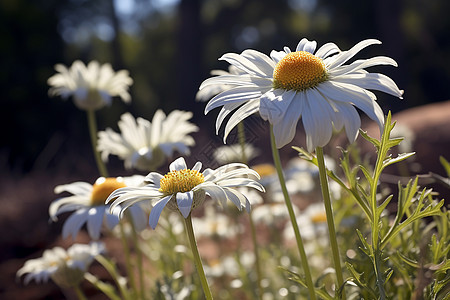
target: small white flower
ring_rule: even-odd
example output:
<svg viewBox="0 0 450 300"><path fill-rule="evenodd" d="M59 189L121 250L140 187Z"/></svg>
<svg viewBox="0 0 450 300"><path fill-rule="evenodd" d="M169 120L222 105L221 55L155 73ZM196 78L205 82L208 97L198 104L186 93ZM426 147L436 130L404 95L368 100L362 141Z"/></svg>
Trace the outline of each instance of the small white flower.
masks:
<svg viewBox="0 0 450 300"><path fill-rule="evenodd" d="M70 192L72 196L61 198L51 203L49 210L49 215L53 221L57 221L57 216L65 212L74 211L72 215L68 217L63 226L62 235L64 239L70 235L75 238L82 226L86 223L88 232L90 237L95 240L99 239L101 230L103 223L110 230L119 223L119 219L117 215L118 211L112 212L109 211L109 206L104 203L107 197L116 189L128 186L138 186L143 182L144 176L135 175L131 177L106 178L102 177L98 178L94 185L86 182L76 182L55 187L55 193ZM136 230L142 230L146 225L147 216L139 206L135 206L130 212Z"/></svg>
<svg viewBox="0 0 450 300"><path fill-rule="evenodd" d="M101 65L96 61L92 61L86 66L83 62L76 60L69 69L60 63L55 66L55 70L59 72L48 79L48 83L51 87L49 91L50 96L58 95L65 99L72 96L77 107L83 110L97 110L105 106L110 105L114 96L119 96L124 102L129 103L131 99L128 89L133 82L127 70L121 70L115 73L110 64L105 64Z"/></svg>
<svg viewBox="0 0 450 300"><path fill-rule="evenodd" d="M192 112L188 112L175 110L166 116L162 110L157 110L151 122L142 118L135 119L130 113L123 114L118 124L121 134L115 132L109 128L98 133L99 138L97 148L101 153L103 161L107 161L110 154L119 156L124 162L126 169L135 168L142 171L150 171L156 169L164 163L165 157L171 158L175 150L184 155L190 154L189 146L195 145L195 141L189 134L198 131L198 127L188 121L192 116Z"/></svg>
<svg viewBox="0 0 450 300"><path fill-rule="evenodd" d="M362 60L357 60L350 64L343 65L367 46L382 42L372 39L362 41L347 51L342 51L333 43L327 43L316 51L317 42L302 39L293 53L287 46L283 51L272 51L270 57L255 50L245 50L241 54L229 53L222 56L220 60L225 60L246 74L232 74L222 75L210 78L203 82L199 89L225 84L232 86L209 101L205 109L205 114L217 107L222 107L216 122L217 132L227 116L234 110L225 127L224 142L232 129L241 121L258 111L262 118L272 124L277 148L281 148L293 140L298 122L302 118L306 134L307 147L309 151L318 146L326 146L332 135L333 127L337 130L345 129L348 139L352 142L356 139L360 125L360 118L355 107L363 111L382 128L384 123L384 114L376 101L376 97L370 90L378 90L400 98L403 93L391 78L379 73L369 73L364 69L372 66L383 65L398 66L393 59L381 56Z"/></svg>
<svg viewBox="0 0 450 300"><path fill-rule="evenodd" d="M148 184L143 187L132 187L122 188L115 191L108 197L107 202L112 202L110 210L113 210L120 205L121 215L125 209L139 202L144 201L150 202L153 207L150 213L149 224L154 230L157 224L162 211L167 204L169 208L180 212L184 218L188 217L192 209L201 204L207 195L224 206L228 199L235 204L240 211L243 207L250 211L250 203L245 195L236 190L236 187L245 186L264 191L264 187L249 176L259 178L258 174L243 164L237 163L229 164L218 168L214 170L210 169L206 169L200 173L202 166L201 162L197 162L192 169L188 169L184 158L180 157L170 164L169 169L171 171L164 176L156 172L152 172L146 176L145 180Z"/></svg>
<svg viewBox="0 0 450 300"><path fill-rule="evenodd" d="M20 277L25 274L24 284L28 284L33 279L38 283L47 282L50 277L61 287L66 287L75 286L83 280L83 276L94 259L94 257L104 252L104 243L94 242L89 244L73 244L67 251L60 247L56 247L52 249L45 250L41 258L33 259L26 261L23 267L17 271L17 276Z"/></svg>
<svg viewBox="0 0 450 300"><path fill-rule="evenodd" d="M219 164L223 164L235 162L241 162L244 156L246 161L250 161L254 158L259 155L259 150L254 147L253 145L249 144L244 144L244 151L242 151L242 145L238 144L228 145L221 146L216 149L213 154L215 159Z"/></svg>

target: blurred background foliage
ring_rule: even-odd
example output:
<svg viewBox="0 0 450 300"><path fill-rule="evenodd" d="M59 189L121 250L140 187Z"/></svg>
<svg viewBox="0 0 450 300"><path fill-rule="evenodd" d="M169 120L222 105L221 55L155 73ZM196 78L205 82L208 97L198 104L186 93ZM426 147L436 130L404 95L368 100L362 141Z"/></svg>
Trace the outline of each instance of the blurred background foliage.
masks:
<svg viewBox="0 0 450 300"><path fill-rule="evenodd" d="M371 0L365 1L345 0L132 0L1 0L0 5L0 70L1 128L0 155L2 166L20 173L37 168L45 168L53 163L61 150L76 151L80 145L89 145L84 113L76 109L72 103L48 97L47 79L55 73L53 65L60 63L71 65L74 60L110 62L115 70L128 69L134 81L131 91L133 99L131 106L115 100L113 105L98 112L100 130L110 126L117 131L117 122L123 112L130 111L133 115L151 119L157 107L168 113L175 108L194 111L194 120L206 135L215 135L213 126L217 111L203 116L204 104L193 101L200 83L207 78L211 69L226 69L229 65L217 59L226 52L240 52L249 47L268 54L272 49L281 50L285 45L293 49L302 37L317 41L319 46L332 40L344 51L363 39L376 38L382 41L382 45L370 47L358 55L359 59L383 54L394 58L399 64L399 68L385 67L378 70L392 77L405 92L403 101L378 93L380 103L386 114L388 109L397 112L411 107L449 99L448 85L450 81L450 19L447 15L450 10L450 2L443 0Z"/></svg>

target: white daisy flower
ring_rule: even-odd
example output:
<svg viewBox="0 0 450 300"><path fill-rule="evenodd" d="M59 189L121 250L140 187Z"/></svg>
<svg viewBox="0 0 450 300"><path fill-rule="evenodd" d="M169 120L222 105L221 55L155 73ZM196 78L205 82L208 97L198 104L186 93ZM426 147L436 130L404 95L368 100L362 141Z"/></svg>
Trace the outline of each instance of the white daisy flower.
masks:
<svg viewBox="0 0 450 300"><path fill-rule="evenodd" d="M129 177L106 178L102 177L97 179L94 185L86 182L76 182L55 187L55 193L70 192L72 196L61 198L51 203L49 210L49 215L53 221L57 221L57 216L65 212L74 211L72 215L68 217L63 226L62 233L63 239L71 235L75 238L82 226L86 223L88 232L90 237L95 240L99 239L103 223L110 230L114 228L118 223L119 219L117 214L119 210L112 212L109 211L109 205L104 204L107 197L116 189L128 186L139 186L144 180L143 176L136 175ZM130 212L136 230L142 230L146 225L147 216L139 206L135 206Z"/></svg>
<svg viewBox="0 0 450 300"><path fill-rule="evenodd" d="M195 141L189 134L198 131L198 127L188 121L193 116L192 112L188 112L175 110L166 116L162 110L157 110L151 122L142 118L135 119L130 113L123 114L118 124L121 133L116 133L110 128L98 133L99 138L97 148L101 153L103 161L107 161L110 154L116 155L124 161L126 169L135 168L142 171L148 171L156 169L164 163L164 157L170 158L175 151L187 156L190 152L189 147L195 145Z"/></svg>
<svg viewBox="0 0 450 300"><path fill-rule="evenodd" d="M104 252L104 244L99 242L94 242L89 244L73 244L67 251L60 247L45 250L41 258L33 259L26 261L23 267L17 271L17 276L20 277L25 274L24 283L27 284L34 279L37 283L46 282L50 278L61 287L69 287L78 285L83 279L84 274L87 270L89 266L93 261L94 257Z"/></svg>
<svg viewBox="0 0 450 300"><path fill-rule="evenodd" d="M306 134L307 147L309 151L318 146L325 146L330 140L334 126L336 130L344 129L350 142L356 139L360 125L360 118L355 107L363 111L382 128L384 123L384 115L376 100L376 96L368 90L378 90L402 98L403 91L399 90L394 81L383 74L366 72L365 68L378 65L398 66L393 59L382 56L356 61L347 65L343 65L365 47L374 44L380 44L380 41L373 39L364 40L347 51L342 51L333 43L327 43L316 51L317 42L301 39L294 53L286 46L283 51L272 51L270 57L255 50L245 50L240 54L228 53L220 57L247 74L241 75L223 75L210 78L201 83L200 89L216 85L228 84L235 86L219 94L206 104L205 113L222 106L216 122L217 133L227 115L236 110L225 126L224 142L232 129L242 120L254 113L259 112L262 118L272 123L277 148L280 148L292 141L294 137L298 120L302 118Z"/></svg>
<svg viewBox="0 0 450 300"><path fill-rule="evenodd" d="M92 61L86 66L83 62L76 60L69 69L64 64L57 64L54 69L59 72L48 79L48 83L51 87L49 91L50 96L58 95L65 99L72 96L77 107L83 110L97 110L105 106L110 105L114 96L119 96L124 102L129 103L131 99L128 89L133 82L127 70L121 70L115 73L110 64L105 64L101 65L96 61Z"/></svg>
<svg viewBox="0 0 450 300"><path fill-rule="evenodd" d="M214 158L219 164L223 164L235 162L241 162L243 157L243 153L244 152L245 157L247 161L251 161L254 158L258 156L260 151L250 144L245 143L243 152L242 150L242 144L227 145L221 146L216 149L213 154Z"/></svg>
<svg viewBox="0 0 450 300"><path fill-rule="evenodd" d="M218 84L216 85L210 85L198 91L196 95L196 100L201 102L205 102L210 100L211 98L224 91L237 86L238 85L232 84ZM213 76L230 75L230 74L235 75L241 75L245 74L245 72L232 65L229 66L229 70L228 72L223 70L213 70L209 73Z"/></svg>
<svg viewBox="0 0 450 300"><path fill-rule="evenodd" d="M245 195L235 189L236 187L245 186L264 191L263 186L251 178L254 177L259 178L259 174L248 168L245 164L237 163L225 165L214 170L210 169L206 169L200 173L202 166L201 162L197 162L192 169L188 169L184 158L180 157L170 164L168 173L164 175L154 172L152 172L146 176L145 180L148 184L143 187L132 187L122 188L115 191L108 197L107 202L112 202L110 209L113 210L117 207L120 207L121 213L132 205L142 201L149 201L153 207L150 213L149 220L149 224L154 230L157 224L163 208L167 205L169 208L180 212L184 218L188 217L192 209L201 204L207 194L214 200L218 200L221 205L225 206L227 199L235 204L240 211L244 206L248 212L250 209L250 203Z"/></svg>

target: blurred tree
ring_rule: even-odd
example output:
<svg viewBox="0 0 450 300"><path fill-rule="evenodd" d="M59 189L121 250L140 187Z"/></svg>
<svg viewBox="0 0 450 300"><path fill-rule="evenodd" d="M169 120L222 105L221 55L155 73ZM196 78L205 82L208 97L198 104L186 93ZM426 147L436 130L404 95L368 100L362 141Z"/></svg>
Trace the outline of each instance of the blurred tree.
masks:
<svg viewBox="0 0 450 300"><path fill-rule="evenodd" d="M57 26L57 19L53 11L61 5L65 5L63 0L47 1L5 0L0 2L0 97L2 105L0 121L2 132L0 141L1 155L7 157L9 163L16 167L28 169L33 166L34 161L41 152L54 132L61 126L65 117L65 110L63 106L48 100L46 80L53 72L53 65L63 59L63 44L56 30Z"/></svg>

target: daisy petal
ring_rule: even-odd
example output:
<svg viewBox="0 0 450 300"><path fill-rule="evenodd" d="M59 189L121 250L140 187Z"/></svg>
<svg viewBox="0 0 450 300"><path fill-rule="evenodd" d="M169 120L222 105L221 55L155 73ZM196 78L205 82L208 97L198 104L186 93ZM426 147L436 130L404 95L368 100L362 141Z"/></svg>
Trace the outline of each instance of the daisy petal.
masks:
<svg viewBox="0 0 450 300"><path fill-rule="evenodd" d="M101 228L103 221L106 207L104 206L97 206L89 209L88 214L89 215L87 221L87 228L89 235L92 239L97 240L100 238L100 234Z"/></svg>
<svg viewBox="0 0 450 300"><path fill-rule="evenodd" d="M153 207L150 213L149 220L149 224L152 229L155 229L159 219L162 211L164 207L165 207L172 197L172 195L170 195L165 197L164 197L157 202Z"/></svg>
<svg viewBox="0 0 450 300"><path fill-rule="evenodd" d="M340 66L346 62L350 59L360 51L366 47L375 44L381 44L381 42L375 39L367 39L360 42L351 48L350 50L341 52L335 58L328 66L329 69L335 68Z"/></svg>
<svg viewBox="0 0 450 300"><path fill-rule="evenodd" d="M80 209L74 213L69 217L68 217L63 226L62 232L62 236L65 240L70 234L74 240L76 236L81 228L87 220L88 216L88 210L86 209Z"/></svg>
<svg viewBox="0 0 450 300"><path fill-rule="evenodd" d="M188 217L191 210L192 205L193 201L193 191L188 191L190 192L180 193L182 192L176 193L176 197L178 208L185 219L186 218Z"/></svg>
<svg viewBox="0 0 450 300"><path fill-rule="evenodd" d="M187 169L187 166L185 161L183 157L181 157L177 159L170 164L169 169L171 171L176 171L180 170Z"/></svg>
<svg viewBox="0 0 450 300"><path fill-rule="evenodd" d="M377 102L373 99L368 91L361 88L355 85L347 84L336 82L323 82L319 87L320 91L329 99L336 101L350 103L360 109L365 113L373 120L377 122L380 128L382 128L384 123L384 116L383 112Z"/></svg>
<svg viewBox="0 0 450 300"><path fill-rule="evenodd" d="M249 116L259 111L259 100L252 100L250 101L249 101L238 109L236 111L230 118L225 128L224 137L224 143L225 143L227 136L236 125Z"/></svg>
<svg viewBox="0 0 450 300"><path fill-rule="evenodd" d="M244 86L240 87L236 87L225 91L216 96L208 102L205 108L205 114L209 113L213 109L217 107L222 106L226 104L236 103L240 103L251 100L257 98L261 97L261 92L259 87L253 87Z"/></svg>
<svg viewBox="0 0 450 300"><path fill-rule="evenodd" d="M310 53L313 54L316 48L317 44L317 42L315 41L309 41L305 38L303 38L298 44L296 48L296 51L305 51Z"/></svg>
<svg viewBox="0 0 450 300"><path fill-rule="evenodd" d="M326 145L331 138L332 133L331 116L329 109L323 102L326 101L315 89L312 89L305 93L306 98L303 115L303 123L306 134L308 151L312 152L312 150L318 146L322 147L322 146Z"/></svg>
<svg viewBox="0 0 450 300"><path fill-rule="evenodd" d="M259 110L261 116L264 120L268 120L272 124L277 123L283 119L284 115L292 100L295 96L296 92L291 90L287 91L280 89L275 89L266 93L261 97Z"/></svg>
<svg viewBox="0 0 450 300"><path fill-rule="evenodd" d="M315 54L315 56L319 57L323 59L340 52L342 51L333 43L327 43L325 44L319 48Z"/></svg>
<svg viewBox="0 0 450 300"><path fill-rule="evenodd" d="M300 93L295 93L293 99L290 104L286 110L283 118L278 122L273 122L273 127L275 138L277 148L281 148L292 141L294 137L296 132L297 124L302 114L303 108L305 101L303 92L298 92Z"/></svg>

